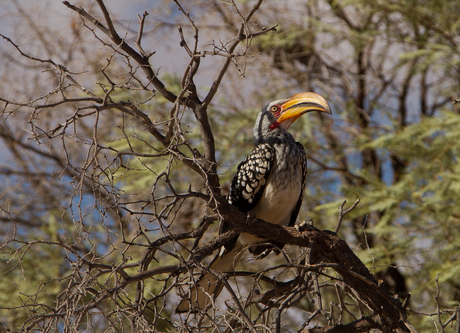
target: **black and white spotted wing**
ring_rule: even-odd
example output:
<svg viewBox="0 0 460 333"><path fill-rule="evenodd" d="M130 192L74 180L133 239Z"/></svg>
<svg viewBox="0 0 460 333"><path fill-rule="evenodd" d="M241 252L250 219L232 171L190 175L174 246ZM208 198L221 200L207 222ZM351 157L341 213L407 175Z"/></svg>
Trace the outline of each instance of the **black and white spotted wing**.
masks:
<svg viewBox="0 0 460 333"><path fill-rule="evenodd" d="M232 181L228 198L228 202L233 205L238 207L242 212L247 212L253 209L257 204L264 190L275 159L275 152L273 147L266 143L257 146L249 156L238 165L237 172Z"/></svg>

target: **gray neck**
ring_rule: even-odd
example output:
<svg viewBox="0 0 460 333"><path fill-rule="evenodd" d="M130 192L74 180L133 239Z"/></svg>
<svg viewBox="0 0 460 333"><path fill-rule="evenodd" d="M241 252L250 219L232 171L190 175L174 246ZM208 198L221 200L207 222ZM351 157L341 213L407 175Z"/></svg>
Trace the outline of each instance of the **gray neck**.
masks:
<svg viewBox="0 0 460 333"><path fill-rule="evenodd" d="M293 138L291 134L286 130L280 127L270 130L270 125L274 123L276 120L270 112L265 111L261 111L258 115L254 128L255 145L262 143L269 142L275 140L286 138L286 137Z"/></svg>

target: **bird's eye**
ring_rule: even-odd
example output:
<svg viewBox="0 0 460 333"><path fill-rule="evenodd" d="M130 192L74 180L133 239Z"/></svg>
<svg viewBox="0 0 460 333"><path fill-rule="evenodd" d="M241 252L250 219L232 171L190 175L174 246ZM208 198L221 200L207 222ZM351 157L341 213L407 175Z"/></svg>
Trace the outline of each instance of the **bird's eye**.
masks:
<svg viewBox="0 0 460 333"><path fill-rule="evenodd" d="M272 112L276 112L280 109L279 108L276 104L275 106L272 106L271 109Z"/></svg>

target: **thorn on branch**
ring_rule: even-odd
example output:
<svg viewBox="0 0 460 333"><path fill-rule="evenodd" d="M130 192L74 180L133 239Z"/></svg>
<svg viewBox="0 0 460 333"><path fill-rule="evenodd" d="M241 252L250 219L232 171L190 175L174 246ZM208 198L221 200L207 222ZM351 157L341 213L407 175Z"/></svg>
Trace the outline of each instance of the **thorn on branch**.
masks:
<svg viewBox="0 0 460 333"><path fill-rule="evenodd" d="M344 216L350 212L359 204L360 200L361 199L357 199L353 205L349 208L347 210L343 211L344 206L346 202L346 200L344 200L339 209L339 215L336 227L334 231L337 234L341 226L342 221Z"/></svg>

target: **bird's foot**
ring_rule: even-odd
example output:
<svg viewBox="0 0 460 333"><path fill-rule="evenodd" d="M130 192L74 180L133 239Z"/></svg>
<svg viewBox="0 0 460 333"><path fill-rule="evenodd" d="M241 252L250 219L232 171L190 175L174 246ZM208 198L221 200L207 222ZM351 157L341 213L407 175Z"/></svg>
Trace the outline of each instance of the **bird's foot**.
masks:
<svg viewBox="0 0 460 333"><path fill-rule="evenodd" d="M313 221L311 220L307 221L309 222L305 221L301 222L300 224L296 224L295 227L295 228L299 233L305 231L311 231L313 228Z"/></svg>
<svg viewBox="0 0 460 333"><path fill-rule="evenodd" d="M256 222L257 218L254 211L251 210L247 212L246 223L248 225L250 225Z"/></svg>

